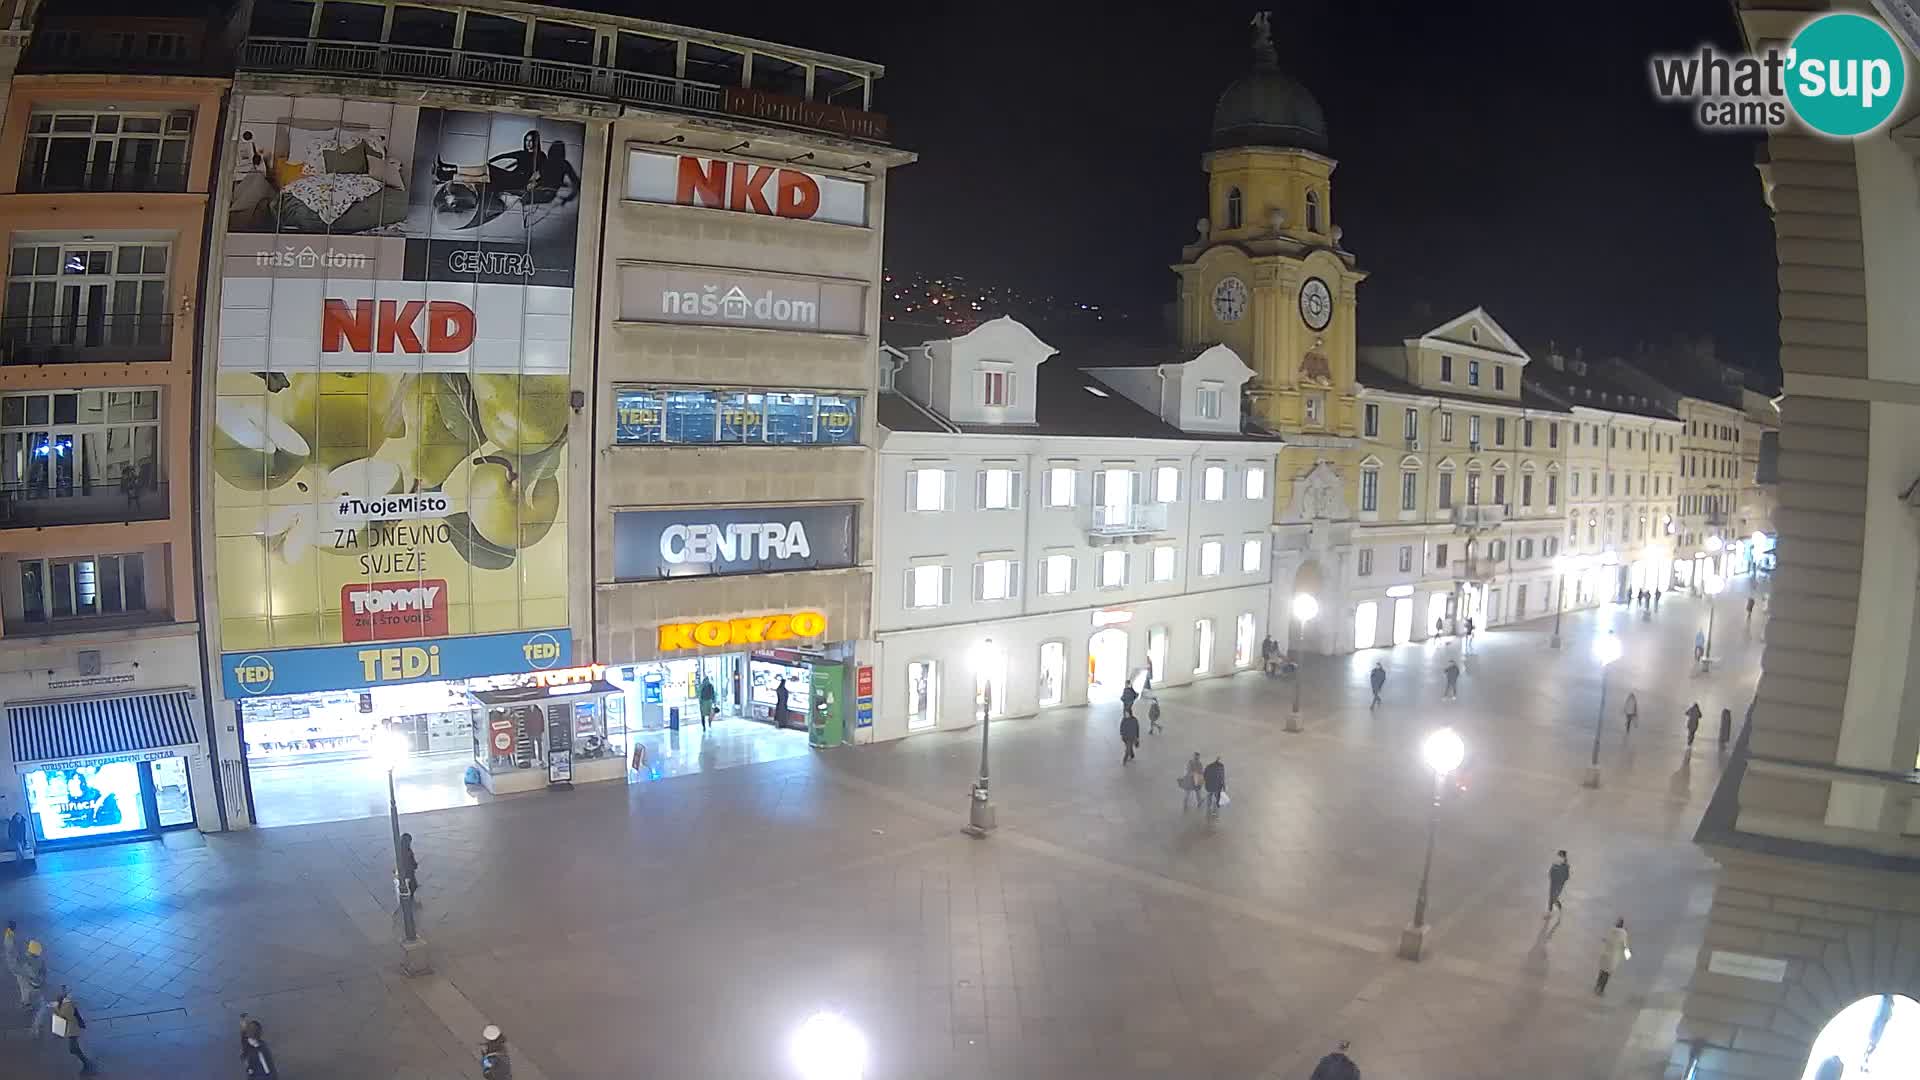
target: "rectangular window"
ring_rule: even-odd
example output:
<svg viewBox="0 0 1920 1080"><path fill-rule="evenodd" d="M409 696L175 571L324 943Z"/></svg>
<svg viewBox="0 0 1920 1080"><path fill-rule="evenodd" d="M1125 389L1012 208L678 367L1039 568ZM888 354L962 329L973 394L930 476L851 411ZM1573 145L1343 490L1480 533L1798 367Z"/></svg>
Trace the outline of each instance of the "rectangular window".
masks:
<svg viewBox="0 0 1920 1080"><path fill-rule="evenodd" d="M1199 383L1196 389L1195 410L1198 418L1217 421L1221 416L1221 403L1223 384L1211 381Z"/></svg>
<svg viewBox="0 0 1920 1080"><path fill-rule="evenodd" d="M1468 417L1468 440L1470 447L1478 448L1481 443L1481 416L1473 415Z"/></svg>
<svg viewBox="0 0 1920 1080"><path fill-rule="evenodd" d="M1366 404L1363 409L1363 436L1368 437L1378 437L1379 431L1380 407L1376 404Z"/></svg>
<svg viewBox="0 0 1920 1080"><path fill-rule="evenodd" d="M1572 424L1573 445L1577 446L1582 445L1582 426L1578 424Z"/></svg>
<svg viewBox="0 0 1920 1080"><path fill-rule="evenodd" d="M1258 500L1264 498L1265 494L1264 486L1265 474L1265 468L1258 466L1247 466L1244 476L1244 487L1246 499Z"/></svg>
<svg viewBox="0 0 1920 1080"><path fill-rule="evenodd" d="M4 332L11 363L165 360L170 356L172 311L168 295L170 247L167 243L91 241L83 243L24 245L11 248L4 308Z"/></svg>
<svg viewBox="0 0 1920 1080"><path fill-rule="evenodd" d="M1222 543L1218 540L1207 540L1202 542L1200 550L1200 576L1205 577L1217 576L1221 573L1222 555Z"/></svg>
<svg viewBox="0 0 1920 1080"><path fill-rule="evenodd" d="M1437 499L1438 507L1443 510L1451 509L1453 504L1453 476L1452 472L1442 471L1438 477L1438 486Z"/></svg>
<svg viewBox="0 0 1920 1080"><path fill-rule="evenodd" d="M1047 474L1047 505L1052 508L1071 507L1074 503L1076 472L1072 467L1053 466L1049 468Z"/></svg>
<svg viewBox="0 0 1920 1080"><path fill-rule="evenodd" d="M907 603L910 608L921 609L938 607L947 603L950 587L950 569L936 564L914 566L907 571Z"/></svg>
<svg viewBox="0 0 1920 1080"><path fill-rule="evenodd" d="M1156 468L1154 475L1154 498L1157 503L1172 503L1178 500L1179 484L1179 469L1175 466L1163 465Z"/></svg>
<svg viewBox="0 0 1920 1080"><path fill-rule="evenodd" d="M1466 490L1466 502L1468 506L1479 506L1480 478L1481 474L1477 471L1469 471L1467 475Z"/></svg>
<svg viewBox="0 0 1920 1080"><path fill-rule="evenodd" d="M981 404L985 407L1006 407L1011 405L1013 373L1009 370L995 369L986 369L981 371Z"/></svg>
<svg viewBox="0 0 1920 1080"><path fill-rule="evenodd" d="M1577 471L1570 472L1571 490L1572 497L1580 498L1581 488L1581 474Z"/></svg>
<svg viewBox="0 0 1920 1080"><path fill-rule="evenodd" d="M1558 448L1559 444L1559 428L1557 422L1552 422L1547 425L1548 437L1548 444L1549 448Z"/></svg>
<svg viewBox="0 0 1920 1080"><path fill-rule="evenodd" d="M1522 421L1522 445L1526 448L1531 448L1534 444L1534 422L1531 418Z"/></svg>
<svg viewBox="0 0 1920 1080"><path fill-rule="evenodd" d="M1205 467L1203 475L1203 501L1217 502L1224 500L1225 470L1223 466L1214 465Z"/></svg>
<svg viewBox="0 0 1920 1080"><path fill-rule="evenodd" d="M13 525L49 525L92 520L143 520L167 513L166 497L147 499L149 494L163 491L167 479L160 435L158 389L84 389L13 393L0 396L0 484L5 486Z"/></svg>
<svg viewBox="0 0 1920 1080"><path fill-rule="evenodd" d="M1243 541L1242 558L1242 573L1255 574L1260 571L1262 563L1261 553L1262 541L1256 538L1249 538Z"/></svg>
<svg viewBox="0 0 1920 1080"><path fill-rule="evenodd" d="M976 601L987 602L1013 599L1018 596L1019 582L1019 564L1007 558L997 557L976 562L974 569L974 597Z"/></svg>
<svg viewBox="0 0 1920 1080"><path fill-rule="evenodd" d="M1124 550L1110 549L1101 553L1100 564L1100 580L1102 588L1118 588L1127 585L1128 555Z"/></svg>
<svg viewBox="0 0 1920 1080"><path fill-rule="evenodd" d="M654 389L626 387L615 390L615 442L622 445L684 444L689 445L807 445L840 446L859 444L860 396L795 391Z"/></svg>
<svg viewBox="0 0 1920 1080"><path fill-rule="evenodd" d="M1042 592L1047 595L1063 595L1072 591L1074 584L1074 558L1069 554L1054 554L1045 557L1042 563Z"/></svg>
<svg viewBox="0 0 1920 1080"><path fill-rule="evenodd" d="M1404 438L1410 443L1417 443L1419 435L1419 415L1417 410L1413 408L1406 408L1404 414L1403 428Z"/></svg>
<svg viewBox="0 0 1920 1080"><path fill-rule="evenodd" d="M1558 486L1558 476L1548 475L1547 480L1546 504L1550 509L1557 505Z"/></svg>
<svg viewBox="0 0 1920 1080"><path fill-rule="evenodd" d="M1175 575L1176 559L1176 548L1171 545L1160 545L1153 549L1151 560L1151 581L1161 583L1172 581Z"/></svg>
<svg viewBox="0 0 1920 1080"><path fill-rule="evenodd" d="M1494 381L1495 390L1504 390L1506 382L1506 370L1504 365L1493 365Z"/></svg>
<svg viewBox="0 0 1920 1080"><path fill-rule="evenodd" d="M1502 506L1506 505L1506 475L1502 473L1495 473L1493 477L1494 481L1493 504Z"/></svg>
<svg viewBox="0 0 1920 1080"><path fill-rule="evenodd" d="M923 730L937 726L938 679L938 664L932 661L918 661L907 664L907 725L909 730Z"/></svg>
<svg viewBox="0 0 1920 1080"><path fill-rule="evenodd" d="M1435 555L1435 564L1436 568L1445 569L1449 564L1449 548L1448 544L1443 542L1434 545Z"/></svg>
<svg viewBox="0 0 1920 1080"><path fill-rule="evenodd" d="M1610 497L1615 494L1615 475L1609 470L1606 475L1606 485L1607 493Z"/></svg>
<svg viewBox="0 0 1920 1080"><path fill-rule="evenodd" d="M1404 545L1399 548L1399 558L1398 567L1399 571L1404 573L1411 572L1413 568L1413 549L1411 545Z"/></svg>
<svg viewBox="0 0 1920 1080"><path fill-rule="evenodd" d="M1499 446L1505 446L1507 435L1507 422L1506 418L1495 418L1495 432L1494 445Z"/></svg>
<svg viewBox="0 0 1920 1080"><path fill-rule="evenodd" d="M1023 475L1020 471L1001 467L987 467L978 473L977 506L984 510L1002 510L1017 509L1021 504L1021 491Z"/></svg>
<svg viewBox="0 0 1920 1080"><path fill-rule="evenodd" d="M1356 568L1357 576L1365 577L1373 575L1374 563L1374 553L1372 549L1363 547L1357 550Z"/></svg>
<svg viewBox="0 0 1920 1080"><path fill-rule="evenodd" d="M1379 473L1378 469L1363 469L1360 474L1360 508L1362 512L1375 512L1378 508L1378 494Z"/></svg>
<svg viewBox="0 0 1920 1080"><path fill-rule="evenodd" d="M135 613L146 611L144 559L140 552L43 560L21 560L22 621L34 623Z"/></svg>
<svg viewBox="0 0 1920 1080"><path fill-rule="evenodd" d="M1324 424L1325 408L1325 399L1323 394L1311 393L1304 396L1304 411L1305 423L1316 426Z"/></svg>
<svg viewBox="0 0 1920 1080"><path fill-rule="evenodd" d="M1476 359L1469 359L1467 367L1467 384L1470 386L1480 386L1480 361Z"/></svg>
<svg viewBox="0 0 1920 1080"><path fill-rule="evenodd" d="M1608 433L1608 449L1616 448L1618 431L1610 427Z"/></svg>
<svg viewBox="0 0 1920 1080"><path fill-rule="evenodd" d="M184 192L194 119L193 110L137 112L99 111L36 111L29 117L29 130L18 190L24 193L93 191L106 192Z"/></svg>
<svg viewBox="0 0 1920 1080"><path fill-rule="evenodd" d="M1455 437L1454 426L1454 415L1449 412L1444 412L1440 414L1441 426L1441 440L1448 443L1453 442Z"/></svg>
<svg viewBox="0 0 1920 1080"><path fill-rule="evenodd" d="M1195 622L1196 659L1193 671L1194 675L1204 675L1210 671L1214 642L1213 622L1209 619L1202 619Z"/></svg>
<svg viewBox="0 0 1920 1080"><path fill-rule="evenodd" d="M1523 507L1531 507L1533 503L1533 475L1523 473L1521 483L1521 503Z"/></svg>
<svg viewBox="0 0 1920 1080"><path fill-rule="evenodd" d="M1253 663L1255 639L1257 633L1255 616L1251 611L1240 614L1236 622L1235 652L1234 661L1236 667L1248 667Z"/></svg>
<svg viewBox="0 0 1920 1080"><path fill-rule="evenodd" d="M937 468L918 468L907 472L908 504L915 512L939 512L948 509L949 470Z"/></svg>
<svg viewBox="0 0 1920 1080"><path fill-rule="evenodd" d="M1443 354L1440 359L1440 382L1449 383L1453 382L1453 358Z"/></svg>
<svg viewBox="0 0 1920 1080"><path fill-rule="evenodd" d="M1401 507L1402 511L1413 511L1418 509L1417 494L1417 474L1410 470L1403 470L1400 475Z"/></svg>

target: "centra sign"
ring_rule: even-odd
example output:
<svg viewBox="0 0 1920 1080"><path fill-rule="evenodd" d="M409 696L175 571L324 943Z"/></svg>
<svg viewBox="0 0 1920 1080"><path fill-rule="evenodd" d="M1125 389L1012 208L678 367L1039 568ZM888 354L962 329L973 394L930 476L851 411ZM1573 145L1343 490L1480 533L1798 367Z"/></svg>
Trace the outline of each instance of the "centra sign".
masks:
<svg viewBox="0 0 1920 1080"><path fill-rule="evenodd" d="M826 633L827 621L825 614L815 611L797 612L740 618L661 624L658 633L658 649L663 652L687 650L702 647L740 646L818 637Z"/></svg>

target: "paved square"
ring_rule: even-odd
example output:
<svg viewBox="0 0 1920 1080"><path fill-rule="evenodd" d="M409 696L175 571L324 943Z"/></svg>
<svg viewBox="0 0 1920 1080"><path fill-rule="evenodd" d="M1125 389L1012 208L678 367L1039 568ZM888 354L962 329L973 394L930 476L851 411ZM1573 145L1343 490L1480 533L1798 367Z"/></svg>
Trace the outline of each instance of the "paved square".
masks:
<svg viewBox="0 0 1920 1080"><path fill-rule="evenodd" d="M86 1040L110 1078L238 1077L237 1014L259 1015L288 1077L477 1078L477 1028L491 1020L509 1032L520 1080L650 1077L791 1078L784 1042L811 1010L839 1009L870 1036L873 1078L1300 1078L1342 1037L1369 1078L1658 1077L1701 935L1713 867L1689 842L1725 760L1715 743L1720 708L1742 715L1757 673L1763 621L1723 620L1712 675L1691 673L1691 639L1705 601L1671 597L1652 621L1622 611L1567 616L1565 650L1549 651L1544 624L1482 634L1455 703L1438 700L1451 641L1311 661L1305 668L1305 734L1281 731L1290 687L1250 674L1163 694L1168 728L1124 768L1111 704L995 724L993 789L1002 828L986 841L961 836L978 735L939 734L626 786L604 784L407 817L422 863L422 923L438 972L413 981L397 975L388 824L381 818L51 855L34 874L0 880L0 913L47 943L52 983L70 983L91 1023ZM1468 740L1468 762L1444 801L1433 875L1427 960L1413 965L1393 956L1420 874L1433 781L1416 759L1419 737L1449 722ZM1601 789L1583 789L1598 688L1589 644L1596 625L1615 626L1627 649L1611 676ZM12 1009L0 1038L0 1078L58 1076L74 1067L56 1039L30 1039ZM1183 806L1174 779L1193 750L1225 757L1233 802L1216 821ZM1634 957L1602 1000L1590 992L1604 929L1622 915L1633 933ZM1542 930L1546 864L1559 846L1573 852L1566 913L1549 938ZM1383 708L1366 709L1365 673L1378 658L1390 671ZM1710 718L1688 754L1680 714L1696 698ZM1637 691L1642 723L1625 736L1617 703Z"/></svg>

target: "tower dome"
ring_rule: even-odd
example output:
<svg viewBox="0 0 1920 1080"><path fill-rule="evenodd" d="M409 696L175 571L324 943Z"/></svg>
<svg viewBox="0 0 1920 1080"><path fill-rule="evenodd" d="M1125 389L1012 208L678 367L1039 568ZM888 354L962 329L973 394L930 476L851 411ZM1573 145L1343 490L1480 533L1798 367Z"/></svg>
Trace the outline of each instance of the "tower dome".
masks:
<svg viewBox="0 0 1920 1080"><path fill-rule="evenodd" d="M1210 145L1213 150L1250 146L1297 148L1325 154L1327 147L1326 122L1320 105L1303 85L1279 70L1266 13L1254 16L1254 63L1251 70L1227 87L1218 100L1214 113Z"/></svg>

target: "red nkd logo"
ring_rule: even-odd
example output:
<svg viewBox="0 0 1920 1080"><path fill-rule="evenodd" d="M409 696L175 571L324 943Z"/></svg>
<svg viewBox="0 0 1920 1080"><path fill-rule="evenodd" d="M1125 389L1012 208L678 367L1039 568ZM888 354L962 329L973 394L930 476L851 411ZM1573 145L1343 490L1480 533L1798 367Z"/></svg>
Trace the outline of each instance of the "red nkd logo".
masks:
<svg viewBox="0 0 1920 1080"><path fill-rule="evenodd" d="M448 633L449 620L446 599L446 581L438 579L346 584L341 591L342 642L372 641L440 636Z"/></svg>
<svg viewBox="0 0 1920 1080"><path fill-rule="evenodd" d="M820 210L821 192L813 176L795 170L681 156L678 162L676 201L683 205L704 206L758 214L808 219ZM773 202L769 204L767 189L769 179L774 183Z"/></svg>
<svg viewBox="0 0 1920 1080"><path fill-rule="evenodd" d="M350 306L346 300L325 299L322 320L322 352L455 353L469 350L475 337L475 313L466 305L452 301L355 300ZM425 346L419 329L424 315Z"/></svg>

